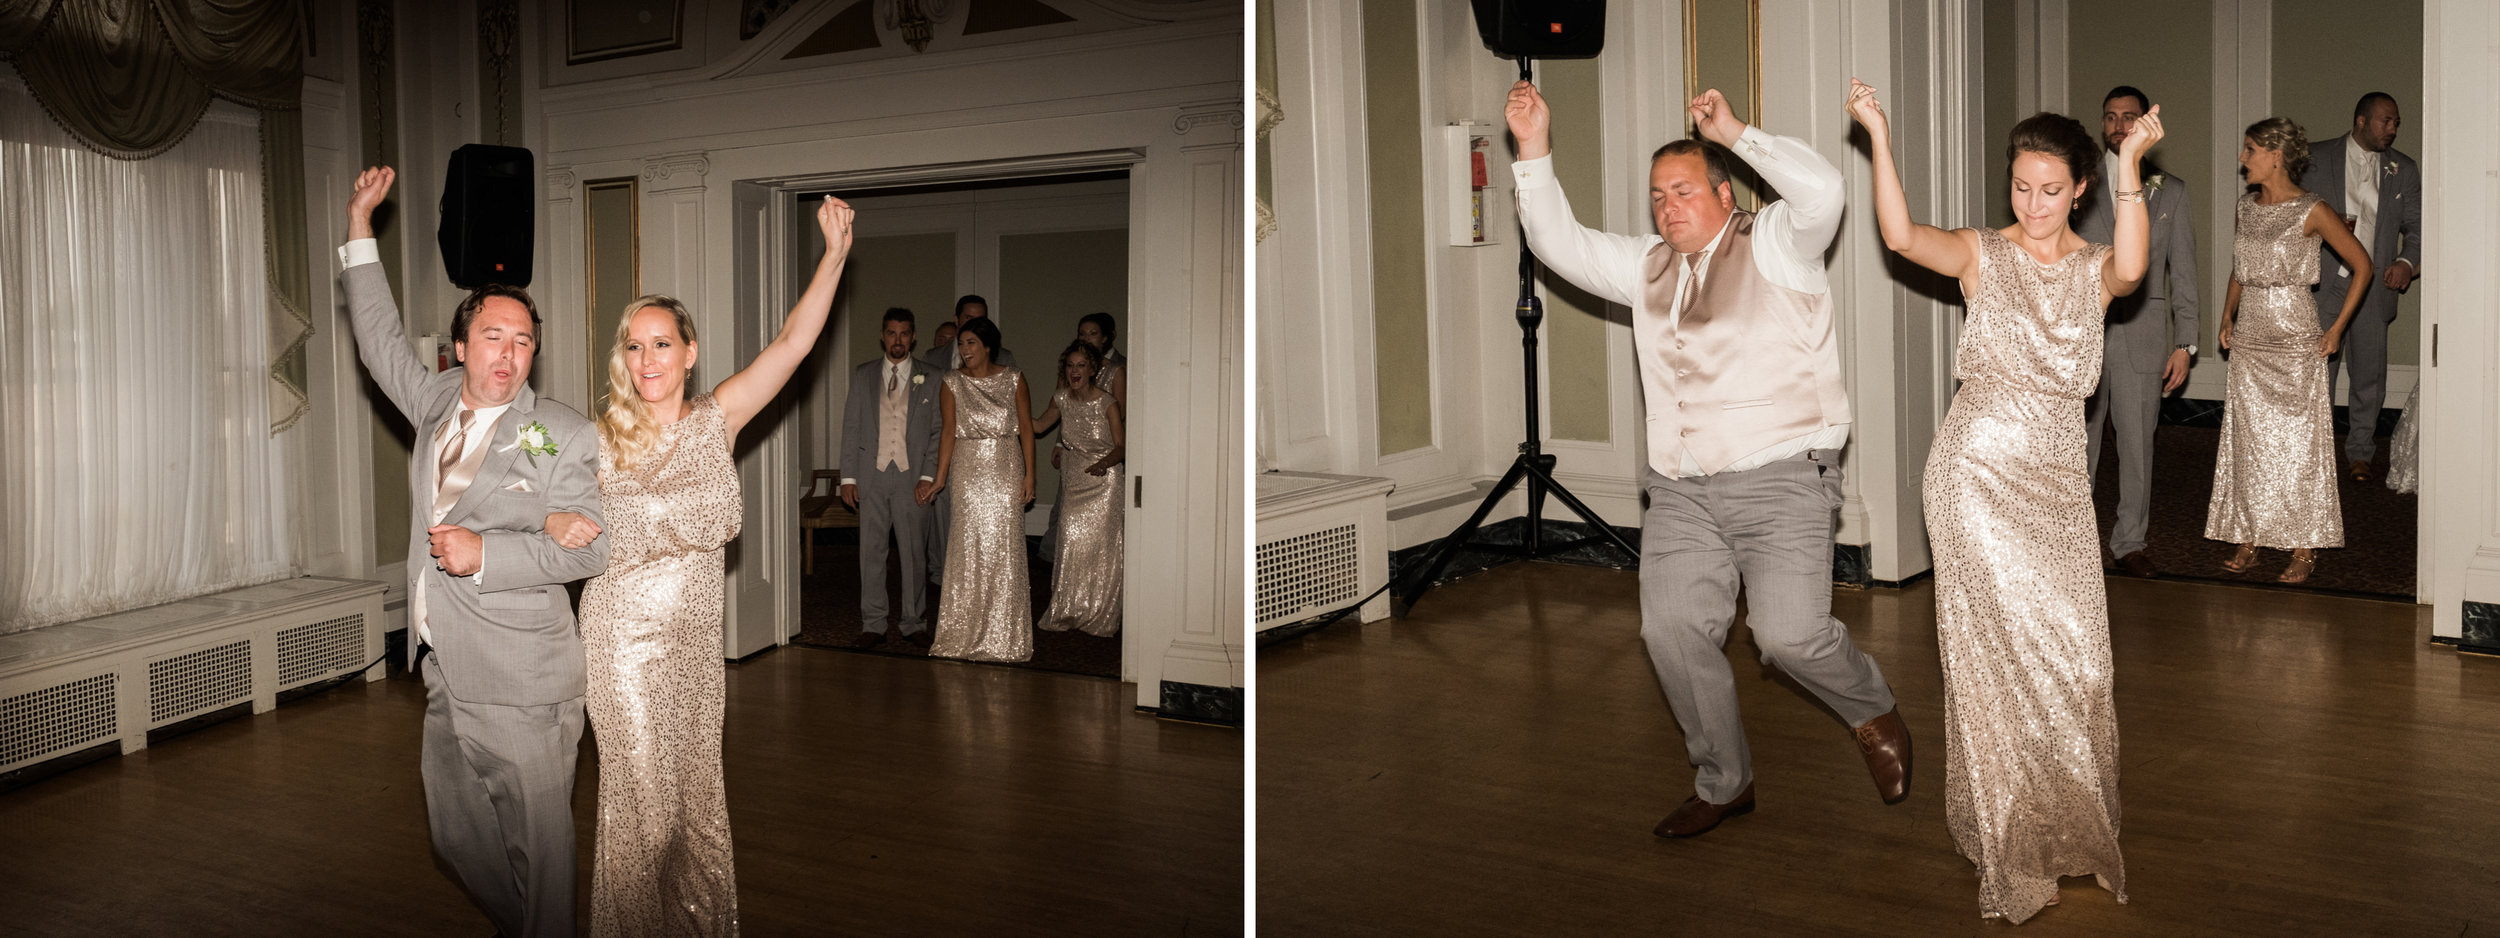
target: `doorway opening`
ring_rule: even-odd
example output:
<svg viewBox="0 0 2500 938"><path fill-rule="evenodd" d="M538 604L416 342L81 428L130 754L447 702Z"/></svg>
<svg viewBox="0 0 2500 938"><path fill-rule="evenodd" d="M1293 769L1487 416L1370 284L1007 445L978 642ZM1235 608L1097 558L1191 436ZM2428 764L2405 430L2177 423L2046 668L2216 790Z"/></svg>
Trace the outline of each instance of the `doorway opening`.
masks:
<svg viewBox="0 0 2500 938"><path fill-rule="evenodd" d="M792 413L799 482L808 486L801 503L803 568L792 642L912 657L924 656L941 613L940 581L952 575L991 581L1009 564L1025 565L1033 596L1019 627L1032 631L1033 656L1017 666L1119 679L1124 674L1122 637L1035 629L1057 585L1071 574L1101 576L1099 563L1062 572L1050 537L1064 469L1050 464L1065 427L1035 434L1034 497L1021 518L1025 547L1017 556L957 556L954 570L933 544L923 547L928 581L905 585L899 539L881 530L875 544L863 544L860 514L838 498L839 478L857 474L842 464L844 425L855 369L885 356L879 337L888 308L912 311L912 356L940 376L959 361L931 342L941 324L954 324L959 297L979 296L1001 337L1002 361L1025 374L1028 413L1038 420L1052 404L1060 354L1077 338L1082 317L1107 312L1117 324L1111 348L1124 354L1132 328L1128 309L1130 189L1127 169L1123 167L1032 176L862 185L832 184L783 186L788 293L801 291L823 247L812 216L813 202L830 191L856 208L858 231L836 305L836 322L794 382ZM902 631L906 590L920 591L920 642L907 641ZM862 598L868 589L884 595L881 630L865 623ZM922 520L931 529L943 523L932 509ZM883 631L883 641L867 640L866 631Z"/></svg>

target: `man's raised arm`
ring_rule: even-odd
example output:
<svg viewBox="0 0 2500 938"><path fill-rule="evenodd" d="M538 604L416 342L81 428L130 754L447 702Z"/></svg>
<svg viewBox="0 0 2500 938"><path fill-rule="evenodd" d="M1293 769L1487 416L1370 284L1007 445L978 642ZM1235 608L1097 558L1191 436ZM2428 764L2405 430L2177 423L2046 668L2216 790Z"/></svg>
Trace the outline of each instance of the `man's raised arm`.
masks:
<svg viewBox="0 0 2500 938"><path fill-rule="evenodd" d="M1778 193L1786 207L1777 212L1764 210L1759 221L1783 236L1797 258L1820 264L1821 256L1837 235L1846 203L1846 191L1842 173L1802 140L1772 134L1736 118L1721 93L1713 89L1694 99L1687 111L1705 138L1730 150L1752 167L1767 185Z"/></svg>
<svg viewBox="0 0 2500 938"><path fill-rule="evenodd" d="M1550 154L1549 114L1533 83L1523 80L1515 85L1506 104L1506 119L1518 144L1518 161L1512 165L1520 217L1530 249L1548 268L1584 290L1613 303L1630 306L1639 289L1639 259L1648 244L1642 239L1608 233L1578 225L1552 169Z"/></svg>
<svg viewBox="0 0 2500 938"><path fill-rule="evenodd" d="M409 420L416 421L417 394L432 374L407 340L397 307L379 260L370 214L388 193L396 174L390 167L373 167L359 174L348 208L348 242L339 249L342 283L347 297L351 329L357 341L359 355L377 384Z"/></svg>

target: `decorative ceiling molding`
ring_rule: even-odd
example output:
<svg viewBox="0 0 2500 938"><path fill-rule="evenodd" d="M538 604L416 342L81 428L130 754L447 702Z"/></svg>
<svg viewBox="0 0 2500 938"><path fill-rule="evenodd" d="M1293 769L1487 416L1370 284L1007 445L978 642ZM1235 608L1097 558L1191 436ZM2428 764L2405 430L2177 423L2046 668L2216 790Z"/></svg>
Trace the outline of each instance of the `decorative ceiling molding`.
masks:
<svg viewBox="0 0 2500 938"><path fill-rule="evenodd" d="M1244 125L1244 109L1239 101L1227 101L1185 106L1173 124L1173 131L1178 135L1189 136L1195 133L1212 136L1208 131L1230 131L1222 135L1237 143L1240 137L1240 130ZM1222 142L1211 140L1206 142Z"/></svg>
<svg viewBox="0 0 2500 938"><path fill-rule="evenodd" d="M804 190L845 190L983 180L996 180L1064 175L1123 169L1146 159L1144 153L1131 149L1112 149L983 161L975 161L813 174L756 180L765 185Z"/></svg>
<svg viewBox="0 0 2500 938"><path fill-rule="evenodd" d="M649 192L663 192L702 188L709 168L708 151L688 151L647 157L641 174L645 190Z"/></svg>

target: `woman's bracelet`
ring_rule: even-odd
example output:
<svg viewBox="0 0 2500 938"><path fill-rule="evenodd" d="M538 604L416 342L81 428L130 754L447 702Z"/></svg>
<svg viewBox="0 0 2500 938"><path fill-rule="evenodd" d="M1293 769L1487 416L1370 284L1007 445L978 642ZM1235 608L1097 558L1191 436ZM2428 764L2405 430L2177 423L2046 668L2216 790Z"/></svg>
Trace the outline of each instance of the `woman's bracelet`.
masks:
<svg viewBox="0 0 2500 938"><path fill-rule="evenodd" d="M2135 190L2113 190L2112 194L2115 201L2140 203L2145 201L2145 193L2143 189Z"/></svg>

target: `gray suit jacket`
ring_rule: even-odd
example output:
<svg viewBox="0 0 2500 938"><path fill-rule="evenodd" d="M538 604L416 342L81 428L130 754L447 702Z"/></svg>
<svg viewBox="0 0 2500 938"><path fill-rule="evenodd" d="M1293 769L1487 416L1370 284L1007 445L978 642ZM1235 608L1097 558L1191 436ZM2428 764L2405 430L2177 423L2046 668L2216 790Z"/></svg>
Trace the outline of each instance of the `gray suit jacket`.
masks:
<svg viewBox="0 0 2500 938"><path fill-rule="evenodd" d="M2421 174L2415 159L2391 148L2381 154L2382 169L2392 164L2393 170L2379 173L2377 219L2372 241L2364 245L2374 268L2373 281L2356 313L2356 318L2376 315L2380 321L2392 321L2397 312L2398 295L2377 282L2389 265L2399 259L2408 260L2418 272L2421 259ZM2340 215L2348 213L2345 170L2350 134L2311 146L2312 162L2300 181L2303 188L2320 196L2329 209ZM2315 291L2323 322L2330 323L2340 312L2351 280L2349 273L2338 273L2343 263L2330 247L2322 245L2320 279Z"/></svg>
<svg viewBox="0 0 2500 938"><path fill-rule="evenodd" d="M541 706L581 697L586 690L584 654L565 583L605 572L609 544L604 534L580 550L564 550L542 530L547 513L572 510L604 524L596 477L599 440L592 422L558 402L540 401L526 385L489 433L487 454L473 483L442 520L478 532L484 545L480 582L443 573L433 563L426 530L437 474L429 443L439 425L458 412L463 368L432 374L407 340L381 264L351 266L341 274L361 359L377 385L412 424L420 441L409 470L412 510L407 565L410 591L424 588L429 631L448 691L460 701L508 706ZM543 423L558 451L553 456L524 454L517 444L519 430L531 422ZM412 631L410 665L416 664Z"/></svg>
<svg viewBox="0 0 2500 938"><path fill-rule="evenodd" d="M951 370L952 350L947 348L931 348L916 358L928 365L934 374L942 376L945 372Z"/></svg>
<svg viewBox="0 0 2500 938"><path fill-rule="evenodd" d="M2121 366L2139 373L2158 373L2174 349L2198 342L2198 284L2191 204L2184 182L2147 164L2147 210L2151 226L2146 276L2135 293L2112 301L2105 324L2105 361L2113 368ZM2104 179L2095 197L2076 213L2074 230L2088 242L2107 244L2114 242L2115 208L2113 187ZM2163 181L2157 188L2148 182L2157 173Z"/></svg>
<svg viewBox="0 0 2500 938"><path fill-rule="evenodd" d="M879 357L855 367L847 398L837 467L844 478L863 482L877 467L873 464L877 454L884 357ZM907 397L905 440L912 473L934 477L938 457L940 416L938 400L939 379L944 372L919 359L911 359L911 375L920 381L911 387Z"/></svg>

